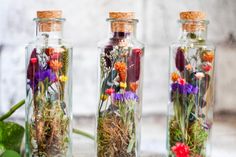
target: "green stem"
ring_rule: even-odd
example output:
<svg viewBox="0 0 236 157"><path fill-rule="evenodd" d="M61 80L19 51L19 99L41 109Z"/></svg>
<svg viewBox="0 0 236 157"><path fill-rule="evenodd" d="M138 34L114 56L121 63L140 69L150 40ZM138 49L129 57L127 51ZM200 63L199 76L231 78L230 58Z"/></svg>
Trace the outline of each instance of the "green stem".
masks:
<svg viewBox="0 0 236 157"><path fill-rule="evenodd" d="M0 121L3 121L8 118L18 109L25 104L25 100L22 100L16 104L6 113L0 117Z"/></svg>
<svg viewBox="0 0 236 157"><path fill-rule="evenodd" d="M16 104L14 105L13 106L9 111L0 117L0 121L3 121L10 117L13 113L25 104L25 100L24 99L22 100ZM86 137L92 140L95 140L94 136L81 130L77 129L73 129L73 133Z"/></svg>
<svg viewBox="0 0 236 157"><path fill-rule="evenodd" d="M73 133L86 137L92 140L95 140L95 137L90 134L78 129L73 129Z"/></svg>

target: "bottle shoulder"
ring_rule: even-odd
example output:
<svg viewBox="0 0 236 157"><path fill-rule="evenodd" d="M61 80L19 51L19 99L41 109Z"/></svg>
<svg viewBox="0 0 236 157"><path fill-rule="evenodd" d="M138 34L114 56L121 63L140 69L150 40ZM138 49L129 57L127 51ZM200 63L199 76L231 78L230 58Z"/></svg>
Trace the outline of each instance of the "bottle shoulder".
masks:
<svg viewBox="0 0 236 157"><path fill-rule="evenodd" d="M178 41L174 42L168 47L173 48L181 47L196 48L200 48L211 49L215 49L215 45L212 43L208 41L200 42L183 41L182 41Z"/></svg>
<svg viewBox="0 0 236 157"><path fill-rule="evenodd" d="M68 40L60 39L47 39L45 42L45 39L37 38L35 38L27 44L26 47L46 47L44 46L51 47L60 47L65 46L63 47L71 48L73 47L71 43L69 42L66 41Z"/></svg>
<svg viewBox="0 0 236 157"><path fill-rule="evenodd" d="M108 38L103 40L102 40L98 42L97 47L100 48L110 47L117 46L123 42L124 44L128 44L130 47L143 49L145 45L143 45L145 44L135 38L131 38L127 39L127 38L122 39Z"/></svg>

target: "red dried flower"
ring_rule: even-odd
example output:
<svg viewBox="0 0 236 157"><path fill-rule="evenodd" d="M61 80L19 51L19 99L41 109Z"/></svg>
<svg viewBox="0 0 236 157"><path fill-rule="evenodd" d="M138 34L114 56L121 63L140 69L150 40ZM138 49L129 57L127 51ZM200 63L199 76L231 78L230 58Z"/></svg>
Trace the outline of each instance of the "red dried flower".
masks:
<svg viewBox="0 0 236 157"><path fill-rule="evenodd" d="M60 58L61 54L62 53L55 52L57 53L53 53L50 57L50 59L54 60L58 60Z"/></svg>
<svg viewBox="0 0 236 157"><path fill-rule="evenodd" d="M116 91L112 88L108 88L110 89L106 89L105 93L109 95L110 95Z"/></svg>
<svg viewBox="0 0 236 157"><path fill-rule="evenodd" d="M49 56L51 56L53 54L54 50L55 49L50 47L45 49L45 53Z"/></svg>
<svg viewBox="0 0 236 157"><path fill-rule="evenodd" d="M38 59L36 58L32 58L31 57L30 62L33 64L37 63Z"/></svg>
<svg viewBox="0 0 236 157"><path fill-rule="evenodd" d="M181 78L179 78L178 81L179 84L184 85L186 84L186 80Z"/></svg>
<svg viewBox="0 0 236 157"><path fill-rule="evenodd" d="M203 71L208 72L212 69L212 66L209 64L203 64L201 67Z"/></svg>
<svg viewBox="0 0 236 157"><path fill-rule="evenodd" d="M171 148L173 153L174 153L176 157L190 157L190 150L188 146L183 143L178 143L180 142L176 143L176 145Z"/></svg>

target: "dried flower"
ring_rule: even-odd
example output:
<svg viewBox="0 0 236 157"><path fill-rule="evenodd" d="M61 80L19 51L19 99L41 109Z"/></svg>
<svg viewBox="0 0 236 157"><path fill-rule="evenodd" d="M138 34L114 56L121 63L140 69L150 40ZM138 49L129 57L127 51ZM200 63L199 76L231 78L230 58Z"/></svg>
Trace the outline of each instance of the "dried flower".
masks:
<svg viewBox="0 0 236 157"><path fill-rule="evenodd" d="M125 89L127 86L126 82L120 82L120 88L121 88Z"/></svg>
<svg viewBox="0 0 236 157"><path fill-rule="evenodd" d="M171 75L171 80L174 82L176 82L180 77L178 73L177 72L173 72Z"/></svg>
<svg viewBox="0 0 236 157"><path fill-rule="evenodd" d="M143 55L143 53L142 49L136 48L132 50L132 54L131 55L128 59L128 81L131 82L137 82L135 81L139 80L140 75L140 71L141 67L140 68L141 60L141 55Z"/></svg>
<svg viewBox="0 0 236 157"><path fill-rule="evenodd" d="M171 148L173 153L174 153L176 157L190 157L190 148L186 145L183 143L178 143L180 142L176 143L176 145Z"/></svg>
<svg viewBox="0 0 236 157"><path fill-rule="evenodd" d="M33 64L37 63L38 59L36 58L32 58L31 57L30 62Z"/></svg>
<svg viewBox="0 0 236 157"><path fill-rule="evenodd" d="M56 60L51 60L49 63L50 68L54 71L57 71L62 68L62 63L60 61Z"/></svg>
<svg viewBox="0 0 236 157"><path fill-rule="evenodd" d="M102 94L100 98L100 99L104 101L109 97L107 95L103 94Z"/></svg>
<svg viewBox="0 0 236 157"><path fill-rule="evenodd" d="M195 75L196 78L200 80L201 79L206 75L202 72L197 72Z"/></svg>
<svg viewBox="0 0 236 157"><path fill-rule="evenodd" d="M203 52L201 56L202 63L203 62L212 62L214 59L214 55L213 51L209 50L207 50Z"/></svg>
<svg viewBox="0 0 236 157"><path fill-rule="evenodd" d="M192 70L192 66L193 65L189 64L185 66L186 70L191 71Z"/></svg>
<svg viewBox="0 0 236 157"><path fill-rule="evenodd" d="M114 101L122 101L120 102L127 101L138 101L138 97L134 92L128 91L123 94L119 93L114 93L112 94L113 100Z"/></svg>
<svg viewBox="0 0 236 157"><path fill-rule="evenodd" d="M110 95L116 91L112 88L107 88L109 89L106 89L105 93L109 95Z"/></svg>
<svg viewBox="0 0 236 157"><path fill-rule="evenodd" d="M132 92L136 92L137 88L138 88L138 84L135 82L131 82L130 85L130 89Z"/></svg>
<svg viewBox="0 0 236 157"><path fill-rule="evenodd" d="M51 56L53 54L54 50L55 49L50 47L45 49L45 53L49 56Z"/></svg>
<svg viewBox="0 0 236 157"><path fill-rule="evenodd" d="M127 67L125 63L123 62L116 62L114 66L117 71L118 71L120 79L120 81L125 82L127 74Z"/></svg>
<svg viewBox="0 0 236 157"><path fill-rule="evenodd" d="M212 69L212 68L211 64L207 64L209 63L205 64L201 64L203 65L201 67L203 71L208 72Z"/></svg>
<svg viewBox="0 0 236 157"><path fill-rule="evenodd" d="M48 70L40 70L37 72L35 74L36 81L45 81L43 80L48 79L49 82L53 82L57 81L57 79L56 74L50 69L46 69Z"/></svg>
<svg viewBox="0 0 236 157"><path fill-rule="evenodd" d="M60 81L62 82L66 82L68 79L68 77L64 75L61 75L59 78Z"/></svg>
<svg viewBox="0 0 236 157"><path fill-rule="evenodd" d="M50 55L50 59L54 60L58 60L60 58L61 54L62 53L55 52L57 53L52 53L54 54Z"/></svg>
<svg viewBox="0 0 236 157"><path fill-rule="evenodd" d="M134 92L128 91L124 93L124 99L127 100L133 100L138 101L138 97Z"/></svg>
<svg viewBox="0 0 236 157"><path fill-rule="evenodd" d="M182 78L178 78L178 83L182 85L185 85L186 81L186 80Z"/></svg>
<svg viewBox="0 0 236 157"><path fill-rule="evenodd" d="M171 87L172 91L176 92L177 91L181 94L197 94L199 90L199 88L194 86L190 84L183 84L185 85L177 83L173 83L172 85L171 83Z"/></svg>
<svg viewBox="0 0 236 157"><path fill-rule="evenodd" d="M123 95L124 94L118 93L114 93L112 94L113 100L114 101L123 101L124 100Z"/></svg>
<svg viewBox="0 0 236 157"><path fill-rule="evenodd" d="M176 68L181 72L184 71L185 65L185 60L184 49L180 48L178 48L177 51L175 60L176 64Z"/></svg>
<svg viewBox="0 0 236 157"><path fill-rule="evenodd" d="M37 72L39 68L39 64L35 64L35 58L37 58L37 53L36 49L33 49L33 50L30 57L31 58L28 66L27 71L27 79L31 80L30 81L30 85L32 89L33 87L34 77L36 70ZM33 59L33 63L31 60L31 59Z"/></svg>

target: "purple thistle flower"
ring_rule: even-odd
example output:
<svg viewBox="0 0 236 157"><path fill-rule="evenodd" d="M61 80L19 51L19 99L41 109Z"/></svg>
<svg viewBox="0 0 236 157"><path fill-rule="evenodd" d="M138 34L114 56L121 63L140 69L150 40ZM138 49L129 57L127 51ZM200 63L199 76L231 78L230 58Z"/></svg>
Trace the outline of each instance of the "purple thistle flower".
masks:
<svg viewBox="0 0 236 157"><path fill-rule="evenodd" d="M114 93L112 94L113 100L114 101L124 101L127 100L125 101L130 100L138 101L138 97L134 92L128 91L123 94L119 93Z"/></svg>
<svg viewBox="0 0 236 157"><path fill-rule="evenodd" d="M123 98L123 94L118 93L114 93L112 94L113 98L113 101L123 101L124 99Z"/></svg>
<svg viewBox="0 0 236 157"><path fill-rule="evenodd" d="M124 99L127 100L133 100L138 101L138 97L134 92L128 91L124 93Z"/></svg>
<svg viewBox="0 0 236 157"><path fill-rule="evenodd" d="M189 94L197 94L198 92L198 87L194 87L194 86L190 84L186 84L182 85L177 83L172 83L171 86L172 91L175 91L173 92L177 91L181 94L186 94L184 95Z"/></svg>
<svg viewBox="0 0 236 157"><path fill-rule="evenodd" d="M37 81L44 81L47 77L50 82L55 82L57 78L56 79L56 74L50 69L46 69L48 70L41 70L37 72L36 71L35 77Z"/></svg>

